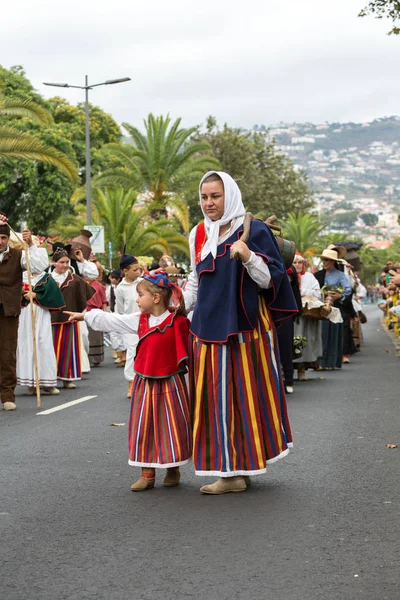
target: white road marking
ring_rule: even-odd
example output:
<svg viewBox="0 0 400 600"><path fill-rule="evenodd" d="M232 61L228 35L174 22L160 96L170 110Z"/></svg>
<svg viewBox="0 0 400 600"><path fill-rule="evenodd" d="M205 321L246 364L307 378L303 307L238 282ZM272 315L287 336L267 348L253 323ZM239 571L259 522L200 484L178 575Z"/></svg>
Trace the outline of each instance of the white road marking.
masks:
<svg viewBox="0 0 400 600"><path fill-rule="evenodd" d="M47 415L70 407L81 403L86 401L97 397L97 395L93 395L91 396L87 396L77 399L49 409L36 413L38 415Z"/></svg>

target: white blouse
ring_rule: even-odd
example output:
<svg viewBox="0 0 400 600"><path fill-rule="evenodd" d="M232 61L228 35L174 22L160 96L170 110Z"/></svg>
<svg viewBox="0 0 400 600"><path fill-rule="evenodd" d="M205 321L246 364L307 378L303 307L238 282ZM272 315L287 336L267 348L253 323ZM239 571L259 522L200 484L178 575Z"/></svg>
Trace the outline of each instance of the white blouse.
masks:
<svg viewBox="0 0 400 600"><path fill-rule="evenodd" d="M64 282L68 276L69 275L69 271L68 270L64 273L57 273L54 269L51 273L52 276L58 285L60 287Z"/></svg>
<svg viewBox="0 0 400 600"><path fill-rule="evenodd" d="M191 260L191 269L183 295L187 312L192 310L197 301L198 283L198 278L196 268L196 252L195 245L197 226L190 231L189 241ZM265 289L269 288L271 284L271 277L269 269L261 257L252 252L250 258L246 263L242 263L245 267L249 275L257 284L260 288ZM218 239L218 245L227 240L238 227L244 223L244 216L232 220L230 228Z"/></svg>
<svg viewBox="0 0 400 600"><path fill-rule="evenodd" d="M319 283L312 273L307 272L301 275L300 282L300 288L301 296L314 297L320 300L322 296Z"/></svg>

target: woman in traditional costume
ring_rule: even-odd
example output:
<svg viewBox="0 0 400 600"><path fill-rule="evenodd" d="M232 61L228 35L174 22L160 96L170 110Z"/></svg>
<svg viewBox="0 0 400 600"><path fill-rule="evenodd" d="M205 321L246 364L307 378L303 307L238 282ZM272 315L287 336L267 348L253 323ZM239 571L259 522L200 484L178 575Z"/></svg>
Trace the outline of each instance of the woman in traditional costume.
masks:
<svg viewBox="0 0 400 600"><path fill-rule="evenodd" d="M339 264L337 261L342 260L340 256L340 248L336 248L332 246L324 250L321 255L323 269L315 273L315 277L318 281L321 288L328 286L327 295L331 297L334 307L339 308L344 320L348 310L350 310L352 291L349 280L345 273L338 269ZM342 367L344 336L344 323L335 323L325 319L322 324L322 343L323 349L319 363L321 369L326 369L331 370Z"/></svg>
<svg viewBox="0 0 400 600"><path fill-rule="evenodd" d="M30 294L28 287L28 277L26 273L23 274L23 285L26 290L24 294L25 302L21 308L21 313L19 321L17 355L17 384L28 387L28 395L34 395L36 383L34 364L34 354L32 334L32 314L29 301L31 293L34 305L37 356L37 363L40 389L44 392L55 396L60 393L57 387L57 368L52 336L51 311L62 310L65 306L64 299L56 283L49 273L37 273L33 271L31 275L32 290ZM39 248L39 252L44 253L46 261L47 255L45 248Z"/></svg>
<svg viewBox="0 0 400 600"><path fill-rule="evenodd" d="M318 359L322 354L321 321L317 319L310 318L302 315L298 315L295 321L294 328L294 335L305 337L307 341L307 346L303 348L301 357L293 361L294 365L298 372L298 380L303 381L307 381L306 370L311 368L318 369ZM302 298L311 298L317 300L321 300L321 293L320 286L314 275L306 270L306 259L302 254L296 253L293 263L299 278L300 293Z"/></svg>
<svg viewBox="0 0 400 600"><path fill-rule="evenodd" d="M189 368L193 426L193 458L196 474L202 476L215 475L220 478L213 484L203 486L200 491L209 494L246 491L246 476L264 473L267 465L288 454L292 441L284 389L280 369L280 359L274 321L291 317L298 312L282 258L274 236L267 225L257 219L252 221L248 243L241 241L245 212L240 191L235 181L227 173L211 171L204 176L200 184L200 203L205 220L193 229L189 239L192 263L192 269L184 294L187 311L194 307L191 331ZM240 260L231 260L236 255Z"/></svg>
<svg viewBox="0 0 400 600"><path fill-rule="evenodd" d="M63 381L64 388L72 389L76 387L74 381L81 379L80 335L79 324L68 322L68 316L61 310L51 312L54 348L57 364L57 377ZM61 291L67 309L76 312L81 312L86 309L87 302L94 295L95 291L84 279L69 270L70 264L67 251L61 248L55 251L53 257L54 269L51 274Z"/></svg>
<svg viewBox="0 0 400 600"><path fill-rule="evenodd" d="M164 487L178 486L180 479L179 467L189 462L191 455L191 434L189 404L185 378L188 353L189 322L186 317L181 292L167 277L165 273L147 274L137 285L138 296L137 301L141 314L114 314L95 309L85 314L68 313L72 321L84 319L91 328L100 331L137 334L139 338L134 366L134 375L128 433L129 451L129 465L142 467L141 478L131 486L131 491L138 492L154 488L156 468L166 468L167 472L163 483ZM174 307L169 306L174 295Z"/></svg>

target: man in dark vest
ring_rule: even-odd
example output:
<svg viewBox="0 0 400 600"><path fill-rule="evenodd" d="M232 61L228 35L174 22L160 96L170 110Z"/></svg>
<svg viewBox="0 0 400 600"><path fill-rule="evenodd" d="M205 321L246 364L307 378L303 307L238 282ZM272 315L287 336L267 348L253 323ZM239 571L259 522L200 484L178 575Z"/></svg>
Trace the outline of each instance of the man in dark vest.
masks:
<svg viewBox="0 0 400 600"><path fill-rule="evenodd" d="M22 274L26 267L25 254L23 250L11 248L9 245L10 229L7 218L0 214L0 397L4 410L10 411L16 409L14 390L17 382L16 373L16 354L18 334L18 323L21 307L22 285ZM29 247L29 256L32 270L39 273L48 267L48 259L33 243L30 231L25 227L22 233L23 240Z"/></svg>

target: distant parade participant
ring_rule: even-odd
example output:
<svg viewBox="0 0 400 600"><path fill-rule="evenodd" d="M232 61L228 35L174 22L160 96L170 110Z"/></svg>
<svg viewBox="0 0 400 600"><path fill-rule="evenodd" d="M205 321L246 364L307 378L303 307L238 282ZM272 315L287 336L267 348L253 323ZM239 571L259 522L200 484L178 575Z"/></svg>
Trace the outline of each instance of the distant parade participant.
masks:
<svg viewBox="0 0 400 600"><path fill-rule="evenodd" d="M30 297L32 296L34 305L36 340L36 350L39 384L42 391L48 394L56 395L60 393L57 387L57 367L53 344L51 318L51 311L65 309L65 302L59 288L50 273L35 273L32 267L32 293L27 290L24 294L25 302L21 309L18 332L17 363L17 384L28 387L28 395L34 395L36 384L34 361L34 354L32 334L32 317L30 303ZM47 252L45 248L38 248L43 256L43 262L47 257ZM27 288L28 278L24 272L23 279L25 289Z"/></svg>
<svg viewBox="0 0 400 600"><path fill-rule="evenodd" d="M189 238L192 268L184 294L187 311L194 307L191 329L189 366L193 421L193 458L196 474L202 476L217 475L217 481L200 489L204 494L220 494L246 491L248 476L265 473L267 465L288 454L292 441L283 381L281 376L279 351L274 321L295 316L297 309L282 257L274 236L268 226L259 220L252 220L248 243L241 240L245 213L240 191L235 181L227 173L211 171L204 176L200 184L200 204L205 220L192 230ZM236 255L240 260L232 260Z"/></svg>
<svg viewBox="0 0 400 600"><path fill-rule="evenodd" d="M142 273L142 269L138 262L137 258L132 255L124 254L120 261L120 268L124 276L116 290L116 313L121 314L132 314L138 311L136 301L138 296L137 287L139 282L139 278ZM138 338L137 334L129 333L124 333L124 348L121 365L124 366L124 376L128 383L127 392L127 397L130 398L131 394L133 378L134 377L133 366Z"/></svg>
<svg viewBox="0 0 400 600"><path fill-rule="evenodd" d="M294 357L294 346L293 342L294 338L294 315L293 317L282 320L277 328L277 332L280 356L284 380L286 394L292 394L294 390L293 386L294 372L294 367L293 363ZM299 286L299 282L297 272L293 264L286 270L294 296L299 315L301 314L302 308L302 304Z"/></svg>
<svg viewBox="0 0 400 600"><path fill-rule="evenodd" d="M179 467L189 462L191 455L191 434L189 406L185 377L188 354L189 322L185 315L185 309L180 289L171 282L163 272L153 275L147 275L139 282L137 288L138 296L137 301L141 314L114 314L95 309L84 315L68 312L71 322L83 320L92 328L98 331L113 331L121 333L130 333L140 336L134 366L135 374L132 392L128 437L129 443L129 465L142 467L142 475L131 487L131 491L138 492L153 488L155 483L156 468L168 469L163 483L164 487L173 487L179 484L180 478Z"/></svg>
<svg viewBox="0 0 400 600"><path fill-rule="evenodd" d="M82 230L80 235L73 239L71 243L65 245L63 242L56 242L52 244L53 249L53 253L58 249L62 249L66 251L70 261L70 266L73 272L80 276L94 280L98 277L98 270L96 264L89 260L91 252L90 238L92 234L86 230Z"/></svg>
<svg viewBox="0 0 400 600"><path fill-rule="evenodd" d="M121 281L123 276L121 269L113 269L109 276L110 284L106 290L107 299L109 303L109 308L110 312L114 313L116 309L116 289ZM109 332L112 349L113 351L114 363L117 364L121 363L121 355L125 348L123 336L114 332Z"/></svg>
<svg viewBox="0 0 400 600"><path fill-rule="evenodd" d="M311 368L318 369L318 359L322 354L321 322L320 320L298 315L294 324L294 334L305 337L307 341L307 346L303 348L301 357L293 361L294 365L298 372L298 381L307 381L306 370ZM301 297L309 298L320 301L322 297L320 285L314 275L306 270L306 259L302 254L296 253L293 263L300 280L299 284Z"/></svg>
<svg viewBox="0 0 400 600"><path fill-rule="evenodd" d="M80 335L79 324L68 322L68 316L61 310L51 312L54 348L57 364L57 377L63 381L64 388L73 390L76 386L74 381L80 380L82 373L80 351ZM67 309L76 312L81 312L86 309L87 302L94 295L95 290L80 276L70 272L70 261L66 249L59 248L54 253L53 257L54 269L51 274L61 291Z"/></svg>
<svg viewBox="0 0 400 600"><path fill-rule="evenodd" d="M326 295L332 299L333 306L340 309L343 318L347 309L351 303L352 289L348 278L345 273L340 270L338 260L341 260L340 249L331 246L323 250L320 256L323 268L315 273L315 277L319 283L321 288L327 288ZM334 323L325 319L322 323L322 344L323 346L322 355L319 360L320 368L330 370L337 369L342 367L344 340L344 323Z"/></svg>
<svg viewBox="0 0 400 600"><path fill-rule="evenodd" d="M94 308L103 310L107 310L108 304L105 287L101 282L103 275L103 266L98 262L95 263L99 274L98 278L94 280L87 278L84 279L92 286L96 293L88 301L86 309L88 312ZM104 332L95 331L88 327L89 349L89 361L91 367L98 367L104 360Z"/></svg>
<svg viewBox="0 0 400 600"><path fill-rule="evenodd" d="M26 268L25 252L20 249L14 249L9 246L10 230L7 217L0 215L0 330L1 334L0 353L0 396L3 409L7 411L12 411L16 409L15 396L15 388L17 383L16 362L19 317L21 309L22 279L23 272ZM29 259L31 269L36 272L43 272L48 267L48 257L42 253L33 243L29 229L23 228L22 239L28 246Z"/></svg>

